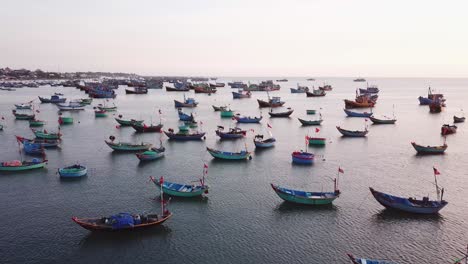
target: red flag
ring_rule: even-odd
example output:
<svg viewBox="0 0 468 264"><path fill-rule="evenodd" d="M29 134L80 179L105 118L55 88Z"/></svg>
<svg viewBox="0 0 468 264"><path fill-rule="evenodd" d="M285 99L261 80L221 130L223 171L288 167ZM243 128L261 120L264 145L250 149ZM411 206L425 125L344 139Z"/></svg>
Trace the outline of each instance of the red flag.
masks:
<svg viewBox="0 0 468 264"><path fill-rule="evenodd" d="M340 166L338 169L339 174L340 173L344 173L344 171Z"/></svg>
<svg viewBox="0 0 468 264"><path fill-rule="evenodd" d="M440 173L434 166L433 168L435 176L436 175L440 175Z"/></svg>
<svg viewBox="0 0 468 264"><path fill-rule="evenodd" d="M267 125L269 128L273 128L272 127L268 122Z"/></svg>
<svg viewBox="0 0 468 264"><path fill-rule="evenodd" d="M162 175L159 180L160 185L163 185L164 181L164 179Z"/></svg>
<svg viewBox="0 0 468 264"><path fill-rule="evenodd" d="M205 162L204 167L204 174L207 174L208 172L208 166Z"/></svg>
<svg viewBox="0 0 468 264"><path fill-rule="evenodd" d="M316 133L320 132L320 130L321 129L317 128L315 130Z"/></svg>
<svg viewBox="0 0 468 264"><path fill-rule="evenodd" d="M208 165L206 164L204 164L204 168L208 168Z"/></svg>
<svg viewBox="0 0 468 264"><path fill-rule="evenodd" d="M120 125L116 125L116 129L120 129Z"/></svg>
<svg viewBox="0 0 468 264"><path fill-rule="evenodd" d="M145 124L143 124L145 130L146 129L149 127Z"/></svg>
<svg viewBox="0 0 468 264"><path fill-rule="evenodd" d="M308 139L309 141L309 136L307 134L305 137L306 142Z"/></svg>

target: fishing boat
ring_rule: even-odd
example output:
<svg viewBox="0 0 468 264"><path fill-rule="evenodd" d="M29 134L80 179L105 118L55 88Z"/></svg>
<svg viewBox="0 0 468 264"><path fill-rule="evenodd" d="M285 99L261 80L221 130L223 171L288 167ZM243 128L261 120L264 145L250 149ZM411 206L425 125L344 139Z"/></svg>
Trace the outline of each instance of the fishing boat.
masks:
<svg viewBox="0 0 468 264"><path fill-rule="evenodd" d="M136 87L133 89L125 89L126 94L146 94L148 93L148 89L143 87Z"/></svg>
<svg viewBox="0 0 468 264"><path fill-rule="evenodd" d="M268 113L270 116L271 117L288 117L295 111L289 107L288 106L287 111L279 112L273 112L272 108Z"/></svg>
<svg viewBox="0 0 468 264"><path fill-rule="evenodd" d="M227 106L218 106L212 105L212 106L215 112L216 111L222 111L227 109Z"/></svg>
<svg viewBox="0 0 468 264"><path fill-rule="evenodd" d="M81 103L77 102L69 102L68 104L64 104L58 103L56 104L60 111L76 111L83 110L86 108Z"/></svg>
<svg viewBox="0 0 468 264"><path fill-rule="evenodd" d="M442 111L443 103L438 100L433 100L433 102L429 104L430 113L440 113Z"/></svg>
<svg viewBox="0 0 468 264"><path fill-rule="evenodd" d="M317 87L321 90L326 91L331 91L333 90L332 86L328 84L325 84L322 86Z"/></svg>
<svg viewBox="0 0 468 264"><path fill-rule="evenodd" d="M280 100L282 99L279 97L274 97L270 98L268 95L269 98L268 101L264 101L264 100L257 99L257 101L259 105L259 107L279 107L285 104L285 102Z"/></svg>
<svg viewBox="0 0 468 264"><path fill-rule="evenodd" d="M345 137L365 137L369 131L368 131L366 127L364 131L355 130L357 131L355 131L347 130L342 128L338 126L337 125L337 130Z"/></svg>
<svg viewBox="0 0 468 264"><path fill-rule="evenodd" d="M370 108L375 106L375 102L371 101L363 101L359 102L350 100L344 99L345 104L345 108L347 109L356 108Z"/></svg>
<svg viewBox="0 0 468 264"><path fill-rule="evenodd" d="M23 171L37 169L44 168L48 161L44 159L41 159L35 158L30 161L24 161L16 160L10 161L0 162L0 171L12 171L10 172Z"/></svg>
<svg viewBox="0 0 468 264"><path fill-rule="evenodd" d="M49 98L45 98L38 96L38 97L42 104L43 103L65 103L67 99L65 98L63 98L58 95L53 95Z"/></svg>
<svg viewBox="0 0 468 264"><path fill-rule="evenodd" d="M243 150L239 152L226 152L218 150L217 150L207 147L207 150L214 158L226 160L242 160L251 159L251 153L245 150Z"/></svg>
<svg viewBox="0 0 468 264"><path fill-rule="evenodd" d="M23 144L27 142L28 143L34 144L42 148L53 148L58 147L59 143L59 140L43 139L37 139L39 138L33 139L29 139L19 136L15 136L18 142L19 142Z"/></svg>
<svg viewBox="0 0 468 264"><path fill-rule="evenodd" d="M367 86L365 89L361 88L359 90L360 93L363 94L376 94L380 92L378 91L380 91L378 87L374 85L370 86Z"/></svg>
<svg viewBox="0 0 468 264"><path fill-rule="evenodd" d="M412 145L419 155L420 154L443 154L446 150L448 146L444 142L444 145L440 146L425 146L419 145L414 142L411 142Z"/></svg>
<svg viewBox="0 0 468 264"><path fill-rule="evenodd" d="M198 101L197 103L194 98L186 98L185 100L184 98L184 102L179 102L181 101L174 100L174 103L176 108L187 107L196 107L198 105ZM185 96L183 97L185 98Z"/></svg>
<svg viewBox="0 0 468 264"><path fill-rule="evenodd" d="M183 110L179 109L178 108L178 112L179 120L182 121L194 121L194 118L193 113L190 113L190 115L187 114L181 111Z"/></svg>
<svg viewBox="0 0 468 264"><path fill-rule="evenodd" d="M12 110L13 115L14 115L17 120L31 120L35 119L35 114L33 113L29 114L23 113L19 113L15 110Z"/></svg>
<svg viewBox="0 0 468 264"><path fill-rule="evenodd" d="M49 139L56 140L60 139L62 135L60 132L60 126L58 132L54 133L55 132L49 132L46 130L45 129L41 131L42 130L39 130L31 129L35 136L39 139Z"/></svg>
<svg viewBox="0 0 468 264"><path fill-rule="evenodd" d="M228 82L228 85L232 88L240 89L247 88L247 84L244 83L240 81L235 81L237 82Z"/></svg>
<svg viewBox="0 0 468 264"><path fill-rule="evenodd" d="M324 121L321 118L317 120L306 120L299 118L298 119L303 126L307 126L322 125L320 124Z"/></svg>
<svg viewBox="0 0 468 264"><path fill-rule="evenodd" d="M287 79L280 79L276 80L276 82L286 82L289 80Z"/></svg>
<svg viewBox="0 0 468 264"><path fill-rule="evenodd" d="M372 111L370 112L357 112L351 111L347 109L343 109L347 116L350 117L363 117L367 118L373 115Z"/></svg>
<svg viewBox="0 0 468 264"><path fill-rule="evenodd" d="M196 184L182 184L171 182L165 181L162 177L158 180L153 177L150 177L150 180L157 186L162 189L164 193L171 196L188 198L199 197L204 194L208 194L209 189L208 185L206 185L205 181L206 165L203 171L203 177L199 180L199 184L195 185Z"/></svg>
<svg viewBox="0 0 468 264"><path fill-rule="evenodd" d="M141 142L140 144L136 144L123 142L114 142L115 138L114 136L109 136L110 141L106 140L105 141L105 142L108 146L114 150L119 151L144 151L149 150L152 146L152 144L148 143Z"/></svg>
<svg viewBox="0 0 468 264"><path fill-rule="evenodd" d="M179 88L171 87L167 86L165 87L167 92L185 92L190 91L190 88L187 86L186 86Z"/></svg>
<svg viewBox="0 0 468 264"><path fill-rule="evenodd" d="M454 122L455 123L461 123L465 122L465 117L461 117L453 116Z"/></svg>
<svg viewBox="0 0 468 264"><path fill-rule="evenodd" d="M143 123L134 123L130 125L132 128L136 130L136 132L142 133L149 132L161 132L161 130L163 126L163 124L152 125L154 124L147 125Z"/></svg>
<svg viewBox="0 0 468 264"><path fill-rule="evenodd" d="M112 112L117 111L117 106L113 105L114 106L109 106L101 104L98 104L97 108L100 110L108 112Z"/></svg>
<svg viewBox="0 0 468 264"><path fill-rule="evenodd" d="M325 90L315 89L313 89L312 92L307 91L306 94L307 97L322 97L326 95L326 94Z"/></svg>
<svg viewBox="0 0 468 264"><path fill-rule="evenodd" d="M143 120L137 120L133 119L127 120L122 119L122 115L119 115L119 117L115 119L119 125L124 126L130 126L135 123L141 124L145 121Z"/></svg>
<svg viewBox="0 0 468 264"><path fill-rule="evenodd" d="M308 140L308 144L311 146L325 146L326 144L326 138L318 137L308 137L307 140Z"/></svg>
<svg viewBox="0 0 468 264"><path fill-rule="evenodd" d="M203 93L210 94L215 93L217 92L216 88L214 88L209 86L207 87L198 86L194 87L194 92L197 93Z"/></svg>
<svg viewBox="0 0 468 264"><path fill-rule="evenodd" d="M370 116L369 118L373 123L374 124L395 124L395 122L398 121L394 118L386 118L382 119L382 118L380 119L373 116Z"/></svg>
<svg viewBox="0 0 468 264"><path fill-rule="evenodd" d="M94 111L95 115L96 118L107 117L107 112L106 110L102 110L98 109Z"/></svg>
<svg viewBox="0 0 468 264"><path fill-rule="evenodd" d="M237 115L233 118L238 122L236 123L260 123L263 117L262 116L258 117L243 116Z"/></svg>
<svg viewBox="0 0 468 264"><path fill-rule="evenodd" d="M136 154L137 158L141 161L151 161L159 159L164 156L165 150L165 148L161 146L158 148L152 148L149 150L139 153Z"/></svg>
<svg viewBox="0 0 468 264"><path fill-rule="evenodd" d="M64 117L62 113L63 112L59 112L59 117L58 121L59 125L64 125L73 124L74 120L73 117L69 116Z"/></svg>
<svg viewBox="0 0 468 264"><path fill-rule="evenodd" d="M419 96L418 98L420 106L421 105L430 105L432 103L432 99L430 99L425 97Z"/></svg>
<svg viewBox="0 0 468 264"><path fill-rule="evenodd" d="M237 127L229 129L227 132L222 132L224 131L224 127L222 126L218 126L218 129L214 132L222 139L236 139L244 137L246 135L247 131L243 130L242 129Z"/></svg>
<svg viewBox="0 0 468 264"><path fill-rule="evenodd" d="M45 122L46 121L35 119L30 119L29 122L29 126L32 127L39 127L44 126Z"/></svg>
<svg viewBox="0 0 468 264"><path fill-rule="evenodd" d="M209 85L210 87L215 88L220 88L225 87L225 83L221 83L217 82L215 84L211 83Z"/></svg>
<svg viewBox="0 0 468 264"><path fill-rule="evenodd" d="M168 131L164 131L164 133L170 140L183 141L195 140L199 140L203 139L206 133L204 132L191 132L193 133L188 132L184 132L178 131L180 132L175 133L173 129L169 128Z"/></svg>
<svg viewBox="0 0 468 264"><path fill-rule="evenodd" d="M441 134L445 136L446 135L452 134L456 133L457 129L457 126L453 125L445 124L441 127Z"/></svg>
<svg viewBox="0 0 468 264"><path fill-rule="evenodd" d="M220 112L220 117L223 118L232 118L234 115L234 111L230 109L225 109L221 111Z"/></svg>
<svg viewBox="0 0 468 264"><path fill-rule="evenodd" d="M340 192L338 188L338 183L336 178L332 181L334 181L334 192L310 192L306 191L289 189L273 184L271 186L275 192L279 197L285 201L297 204L310 205L326 205L331 204L334 200L340 196Z"/></svg>
<svg viewBox="0 0 468 264"><path fill-rule="evenodd" d="M312 115L316 113L316 110L311 109L307 109L309 110L306 110L306 114L308 115Z"/></svg>
<svg viewBox="0 0 468 264"><path fill-rule="evenodd" d="M59 174L61 178L77 178L82 177L87 175L87 167L79 164L76 164L74 165L58 169L58 174Z"/></svg>
<svg viewBox="0 0 468 264"><path fill-rule="evenodd" d="M269 148L274 146L276 141L277 140L273 137L271 137L266 139L265 140L263 135L257 134L255 136L253 141L256 148Z"/></svg>
<svg viewBox="0 0 468 264"><path fill-rule="evenodd" d="M296 164L300 164L309 165L313 164L315 155L312 153L311 153L304 151L300 150L302 151L295 151L291 154L292 158L292 162Z"/></svg>
<svg viewBox="0 0 468 264"><path fill-rule="evenodd" d="M379 192L370 187L370 191L374 197L380 204L389 209L393 209L409 213L422 214L437 214L441 209L445 207L448 203L447 201L443 200L444 190L439 188L437 181L437 176L441 173L435 168L433 168L434 172L434 176L437 198L437 200L430 200L428 196L424 196L421 200L412 197L408 198L400 197L395 196L381 192Z"/></svg>
<svg viewBox="0 0 468 264"><path fill-rule="evenodd" d="M394 262L391 262L384 260L366 259L362 258L356 258L351 254L347 254L350 259L351 260L353 264L398 264Z"/></svg>
<svg viewBox="0 0 468 264"><path fill-rule="evenodd" d="M297 87L298 88L290 88L291 93L305 93L309 91L309 88L306 86L300 86L298 82Z"/></svg>
<svg viewBox="0 0 468 264"><path fill-rule="evenodd" d="M30 103L23 103L21 104L14 104L15 108L19 110L32 109L32 104Z"/></svg>
<svg viewBox="0 0 468 264"><path fill-rule="evenodd" d="M44 148L39 144L32 143L27 141L26 140L23 144L23 150L26 154L31 155L41 155L41 156L45 155Z"/></svg>
<svg viewBox="0 0 468 264"><path fill-rule="evenodd" d="M90 105L92 103L93 99L91 98L81 98L83 99L78 99L77 102L78 102L82 105L84 106L86 105Z"/></svg>
<svg viewBox="0 0 468 264"><path fill-rule="evenodd" d="M250 98L251 96L251 92L249 91L244 91L240 90L237 92L232 92L233 98L234 99Z"/></svg>
<svg viewBox="0 0 468 264"><path fill-rule="evenodd" d="M353 80L355 82L363 82L367 81L363 78L358 78Z"/></svg>

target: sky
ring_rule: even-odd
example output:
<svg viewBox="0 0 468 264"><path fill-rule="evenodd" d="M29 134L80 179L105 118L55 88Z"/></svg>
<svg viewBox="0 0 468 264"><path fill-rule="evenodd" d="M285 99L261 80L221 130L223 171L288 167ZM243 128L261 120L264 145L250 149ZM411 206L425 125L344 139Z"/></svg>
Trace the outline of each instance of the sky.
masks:
<svg viewBox="0 0 468 264"><path fill-rule="evenodd" d="M248 76L249 76L412 77L468 77L468 1L398 0L292 0L285 1L271 0L133 0L82 0L78 1L60 0L0 0L0 67L22 68L64 72L90 71L127 72L148 75Z"/></svg>

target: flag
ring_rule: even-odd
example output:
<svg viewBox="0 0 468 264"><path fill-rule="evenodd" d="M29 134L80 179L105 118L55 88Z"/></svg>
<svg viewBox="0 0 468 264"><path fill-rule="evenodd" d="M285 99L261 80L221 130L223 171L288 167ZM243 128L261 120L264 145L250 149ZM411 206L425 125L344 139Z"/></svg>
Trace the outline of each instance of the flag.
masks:
<svg viewBox="0 0 468 264"><path fill-rule="evenodd" d="M255 133L255 130L254 129L250 129L251 132Z"/></svg>
<svg viewBox="0 0 468 264"><path fill-rule="evenodd" d="M440 173L434 166L433 168L435 176L436 175L440 175Z"/></svg>
<svg viewBox="0 0 468 264"><path fill-rule="evenodd" d="M272 126L268 123L267 122L267 127L272 128Z"/></svg>
<svg viewBox="0 0 468 264"><path fill-rule="evenodd" d="M317 128L315 130L316 133L320 132L320 130L321 129Z"/></svg>
<svg viewBox="0 0 468 264"><path fill-rule="evenodd" d="M309 141L309 136L307 134L305 137L306 142L308 139Z"/></svg>
<svg viewBox="0 0 468 264"><path fill-rule="evenodd" d="M163 185L164 181L164 179L162 175L159 180L160 185Z"/></svg>
<svg viewBox="0 0 468 264"><path fill-rule="evenodd" d="M204 174L208 174L208 166L205 162L204 167Z"/></svg>
<svg viewBox="0 0 468 264"><path fill-rule="evenodd" d="M344 171L340 166L338 169L339 174L340 173L344 173Z"/></svg>
<svg viewBox="0 0 468 264"><path fill-rule="evenodd" d="M161 109L158 110L159 114L163 114L162 113Z"/></svg>
<svg viewBox="0 0 468 264"><path fill-rule="evenodd" d="M116 129L120 129L120 125L116 125Z"/></svg>

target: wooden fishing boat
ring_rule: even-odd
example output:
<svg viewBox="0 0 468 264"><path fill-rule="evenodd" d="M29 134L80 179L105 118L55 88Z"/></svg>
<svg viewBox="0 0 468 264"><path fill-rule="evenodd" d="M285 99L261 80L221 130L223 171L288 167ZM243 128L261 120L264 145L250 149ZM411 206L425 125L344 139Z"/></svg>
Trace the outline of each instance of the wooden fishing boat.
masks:
<svg viewBox="0 0 468 264"><path fill-rule="evenodd" d="M425 97L419 96L418 98L420 106L421 105L430 105L432 103L432 99L430 99Z"/></svg>
<svg viewBox="0 0 468 264"><path fill-rule="evenodd" d="M198 87L194 87L194 92L197 93L203 93L210 94L215 93L217 92L216 88L210 87L206 87L196 86Z"/></svg>
<svg viewBox="0 0 468 264"><path fill-rule="evenodd" d="M220 88L225 87L225 83L221 83L217 82L215 84L211 83L209 85L210 87L215 88Z"/></svg>
<svg viewBox="0 0 468 264"><path fill-rule="evenodd" d="M294 110L290 108L286 108L288 109L288 111L282 112L272 112L272 110L269 110L271 111L267 113L271 116L269 117L289 117L294 111Z"/></svg>
<svg viewBox="0 0 468 264"><path fill-rule="evenodd" d="M325 84L322 86L317 87L321 90L326 91L332 91L333 89L331 85Z"/></svg>
<svg viewBox="0 0 468 264"><path fill-rule="evenodd" d="M41 156L45 155L44 148L39 144L31 143L27 141L26 140L23 144L23 150L26 154L31 155L41 155Z"/></svg>
<svg viewBox="0 0 468 264"><path fill-rule="evenodd" d="M172 129L167 130L169 131L164 131L164 133L170 140L183 141L195 140L199 140L203 139L206 133L204 132L192 132L194 133L180 132L174 133L174 130Z"/></svg>
<svg viewBox="0 0 468 264"><path fill-rule="evenodd" d="M237 115L233 118L238 122L236 123L260 123L263 117L262 116L258 117L242 116Z"/></svg>
<svg viewBox="0 0 468 264"><path fill-rule="evenodd" d="M215 112L216 111L223 111L227 109L227 106L218 106L212 105L212 106Z"/></svg>
<svg viewBox="0 0 468 264"><path fill-rule="evenodd" d="M130 126L138 132L142 133L149 132L161 132L161 130L163 126L163 124L152 125L154 124L149 125L149 126L143 123L134 123L130 125Z"/></svg>
<svg viewBox="0 0 468 264"><path fill-rule="evenodd" d="M291 93L305 93L309 91L309 88L306 86L301 86L298 84L297 83L297 88L290 88Z"/></svg>
<svg viewBox="0 0 468 264"><path fill-rule="evenodd" d="M320 124L324 121L322 119L314 120L306 120L299 118L298 119L303 126L307 126L322 125Z"/></svg>
<svg viewBox="0 0 468 264"><path fill-rule="evenodd" d="M443 105L442 102L441 102L437 100L433 101L433 102L429 104L430 113L440 113L442 110Z"/></svg>
<svg viewBox="0 0 468 264"><path fill-rule="evenodd" d="M367 128L363 131L358 131L360 130L353 131L340 128L342 127L336 126L337 130L345 137L364 137L366 136L368 132Z"/></svg>
<svg viewBox="0 0 468 264"><path fill-rule="evenodd" d="M144 151L149 150L152 146L152 144L143 142L139 144L128 143L124 142L114 142L115 138L116 137L111 136L109 137L110 141L106 140L105 141L105 142L108 146L114 150L119 151Z"/></svg>
<svg viewBox="0 0 468 264"><path fill-rule="evenodd" d="M35 119L35 114L33 113L29 114L23 113L19 113L15 110L12 110L13 115L14 115L17 120L31 120Z"/></svg>
<svg viewBox="0 0 468 264"><path fill-rule="evenodd" d="M364 89L362 88L359 89L359 92L362 94L375 94L379 93L380 90L379 89L377 86L368 86L368 87Z"/></svg>
<svg viewBox="0 0 468 264"><path fill-rule="evenodd" d="M355 258L353 255L349 254L348 255L353 264L398 264L394 262L391 262L384 260L366 259L362 258Z"/></svg>
<svg viewBox="0 0 468 264"><path fill-rule="evenodd" d="M107 117L107 111L105 110L101 110L99 109L94 111L95 115L96 118Z"/></svg>
<svg viewBox="0 0 468 264"><path fill-rule="evenodd" d="M240 90L237 92L232 92L233 98L234 99L250 98L251 96L251 92L249 91L245 91L247 92Z"/></svg>
<svg viewBox="0 0 468 264"><path fill-rule="evenodd" d="M278 196L285 201L298 204L311 205L327 205L332 203L335 199L339 197L340 193L338 189L336 179L334 179L334 192L311 192L299 190L288 189L277 185L271 184L271 186Z"/></svg>
<svg viewBox="0 0 468 264"><path fill-rule="evenodd" d="M136 87L133 89L125 89L126 94L146 94L148 93L148 89L146 88L140 87Z"/></svg>
<svg viewBox="0 0 468 264"><path fill-rule="evenodd" d="M398 121L394 118L391 118L379 119L373 116L370 116L369 118L373 123L374 124L395 124L395 122Z"/></svg>
<svg viewBox="0 0 468 264"><path fill-rule="evenodd" d="M181 111L183 110L179 109L178 108L178 112L179 120L182 121L194 121L194 118L193 113L190 113L190 115L187 114Z"/></svg>
<svg viewBox="0 0 468 264"><path fill-rule="evenodd" d="M448 146L445 144L441 146L425 146L419 145L414 142L411 142L412 145L419 155L420 154L443 154L446 150Z"/></svg>
<svg viewBox="0 0 468 264"><path fill-rule="evenodd" d="M73 117L63 117L60 113L59 116L58 123L61 125L73 124L74 120Z"/></svg>
<svg viewBox="0 0 468 264"><path fill-rule="evenodd" d="M374 107L375 103L376 102L372 102L366 101L358 102L350 100L345 99L344 101L345 103L345 107L346 109L357 108L369 108Z"/></svg>
<svg viewBox="0 0 468 264"><path fill-rule="evenodd" d="M22 161L16 160L12 161L0 162L0 171L9 171L13 172L30 170L44 168L48 161L44 159L42 160L35 158L30 161Z"/></svg>
<svg viewBox="0 0 468 264"><path fill-rule="evenodd" d="M29 139L19 136L15 136L18 142L23 143L23 144L26 142L37 145L42 148L53 148L58 147L59 143L59 140L43 139L37 139L39 138L33 139Z"/></svg>
<svg viewBox="0 0 468 264"><path fill-rule="evenodd" d="M316 137L308 137L307 140L308 140L308 144L314 146L325 146L326 144L326 138Z"/></svg>
<svg viewBox="0 0 468 264"><path fill-rule="evenodd" d="M76 111L83 110L86 108L81 103L77 102L69 102L68 104L64 104L58 103L56 104L60 111Z"/></svg>
<svg viewBox="0 0 468 264"><path fill-rule="evenodd" d="M121 119L122 117L122 115L119 115L119 118L115 118L115 119L118 123L119 125L124 126L130 126L135 123L141 124L145 121L143 120L137 120L133 119L127 120Z"/></svg>
<svg viewBox="0 0 468 264"><path fill-rule="evenodd" d="M103 111L112 112L117 111L117 106L113 105L115 106L108 106L100 104L97 107L98 109Z"/></svg>
<svg viewBox="0 0 468 264"><path fill-rule="evenodd" d="M461 123L465 122L465 117L461 117L453 116L454 122L455 123Z"/></svg>
<svg viewBox="0 0 468 264"><path fill-rule="evenodd" d="M253 141L256 148L269 148L274 146L276 141L277 140L273 137L269 137L271 138L264 139L264 136L258 134L257 136L256 134Z"/></svg>
<svg viewBox="0 0 468 264"><path fill-rule="evenodd" d="M19 110L32 109L32 104L30 103L23 103L21 104L14 104L15 108Z"/></svg>
<svg viewBox="0 0 468 264"><path fill-rule="evenodd" d="M311 115L316 114L316 110L310 109L308 110L306 110L306 114L309 115Z"/></svg>
<svg viewBox="0 0 468 264"><path fill-rule="evenodd" d="M306 94L307 97L322 97L326 95L326 92L324 90L316 89L318 90L313 89L312 92L307 91Z"/></svg>
<svg viewBox="0 0 468 264"><path fill-rule="evenodd" d="M456 133L457 129L457 126L453 125L445 124L441 127L441 134L443 135L447 135Z"/></svg>
<svg viewBox="0 0 468 264"><path fill-rule="evenodd" d="M198 105L198 101L197 103L194 98L188 98L183 101L185 102L179 102L181 101L174 100L174 103L176 108L187 107L196 107Z"/></svg>
<svg viewBox="0 0 468 264"><path fill-rule="evenodd" d="M363 82L367 81L363 78L358 78L353 80L355 82Z"/></svg>
<svg viewBox="0 0 468 264"><path fill-rule="evenodd" d="M282 99L279 97L273 97L267 101L262 100L258 99L257 100L260 108L261 107L279 107L285 104L285 102L280 100Z"/></svg>
<svg viewBox="0 0 468 264"><path fill-rule="evenodd" d="M163 223L169 219L173 215L167 210L163 209L163 213L161 217L156 214L151 214L143 215L145 214L134 215L127 213L120 213L109 217L89 218L84 218L72 217L72 221L73 221L82 227L90 231L111 231L136 230L145 229L161 225Z"/></svg>
<svg viewBox="0 0 468 264"><path fill-rule="evenodd" d="M238 139L243 137L246 136L247 131L241 129L237 127L229 129L227 132L223 132L224 128L223 126L218 126L218 128L215 132L217 136L218 136L222 139Z"/></svg>
<svg viewBox="0 0 468 264"><path fill-rule="evenodd" d="M32 127L39 127L44 126L45 122L46 121L35 119L30 119L29 122L29 126Z"/></svg>
<svg viewBox="0 0 468 264"><path fill-rule="evenodd" d="M200 180L200 185L188 184L182 184L171 182L165 181L165 179L161 185L160 181L150 176L150 180L157 186L163 189L163 192L171 196L180 197L190 198L202 196L203 194L207 194L209 189L208 185L205 184L204 177Z"/></svg>
<svg viewBox="0 0 468 264"><path fill-rule="evenodd" d="M177 88L167 86L165 87L167 92L185 92L190 91L190 89L187 85L187 87Z"/></svg>
<svg viewBox="0 0 468 264"><path fill-rule="evenodd" d="M62 135L60 132L60 127L59 130L57 133L52 132L52 133L45 130L38 130L32 129L32 131L36 137L36 138L43 139L49 139L56 140L60 139Z"/></svg>
<svg viewBox="0 0 468 264"><path fill-rule="evenodd" d="M373 115L372 111L370 112L357 112L351 111L347 109L343 109L347 116L350 117L362 117L367 118Z"/></svg>
<svg viewBox="0 0 468 264"><path fill-rule="evenodd" d="M76 164L74 165L58 169L58 174L63 178L77 178L82 177L87 175L87 167L79 164Z"/></svg>
<svg viewBox="0 0 468 264"><path fill-rule="evenodd" d="M295 151L291 154L292 158L292 162L296 164L310 165L313 164L315 155L312 153L307 152L303 151Z"/></svg>
<svg viewBox="0 0 468 264"><path fill-rule="evenodd" d="M38 96L38 97L42 104L43 103L65 103L67 99L65 98L61 98L61 97L57 95L53 95L49 98L45 98Z"/></svg>
<svg viewBox="0 0 468 264"><path fill-rule="evenodd" d="M156 148L151 148L151 149L141 153L137 153L136 155L139 160L142 161L151 161L159 159L164 156L165 150L165 148L161 146L162 147Z"/></svg>
<svg viewBox="0 0 468 264"><path fill-rule="evenodd" d="M247 151L233 152L225 152L217 150L207 147L207 150L214 158L226 160L242 160L251 159L251 153Z"/></svg>
<svg viewBox="0 0 468 264"><path fill-rule="evenodd" d="M220 117L223 118L232 118L234 115L234 111L233 111L230 109L225 109L221 111L220 112Z"/></svg>

